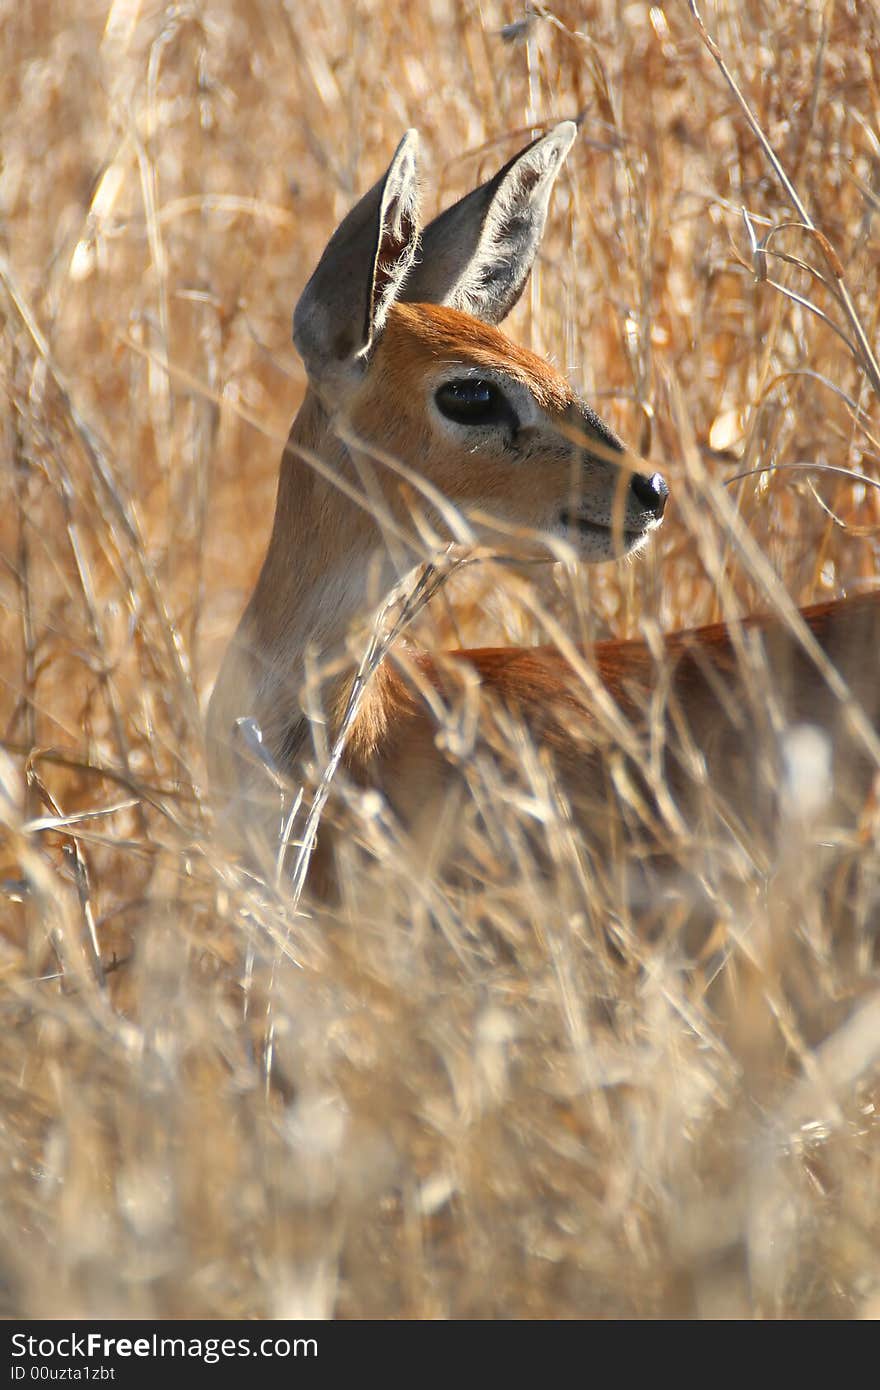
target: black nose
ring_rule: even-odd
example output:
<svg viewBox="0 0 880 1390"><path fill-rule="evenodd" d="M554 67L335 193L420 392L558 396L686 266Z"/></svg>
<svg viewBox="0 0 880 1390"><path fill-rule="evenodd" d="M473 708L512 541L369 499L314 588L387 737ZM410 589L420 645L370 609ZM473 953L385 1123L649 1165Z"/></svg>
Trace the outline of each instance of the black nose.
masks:
<svg viewBox="0 0 880 1390"><path fill-rule="evenodd" d="M632 491L640 505L658 520L662 518L670 491L660 472L648 476L636 473L632 476L631 485Z"/></svg>

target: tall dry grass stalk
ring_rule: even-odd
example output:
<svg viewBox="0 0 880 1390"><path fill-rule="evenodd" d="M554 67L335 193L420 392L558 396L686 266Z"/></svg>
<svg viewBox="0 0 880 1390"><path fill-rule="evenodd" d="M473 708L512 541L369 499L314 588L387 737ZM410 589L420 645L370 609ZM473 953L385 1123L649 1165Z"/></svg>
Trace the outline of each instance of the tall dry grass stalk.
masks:
<svg viewBox="0 0 880 1390"><path fill-rule="evenodd" d="M531 584L479 566L419 614L425 641L579 642L658 631L877 586L880 424L875 367L880 299L880 19L858 0L719 0L700 12L743 101L724 77L688 6L586 0L520 10L497 3L225 0L204 7L126 0L90 4L1 5L0 297L3 395L2 621L2 1066L0 1249L8 1310L24 1316L554 1316L872 1315L880 1311L880 1028L876 941L880 903L876 814L819 847L796 821L777 846L736 858L692 838L674 848L703 892L699 941L685 930L695 904L676 890L640 903L627 890L625 861L593 862L560 809L547 759L513 726L492 757L471 752L472 699L447 713L443 735L468 772L472 834L468 862L452 885L414 861L383 803L334 777L326 812L350 828L340 848L342 899L333 910L290 895L287 858L248 871L224 853L207 810L201 720L214 672L264 552L281 444L305 384L289 339L290 310L331 229L411 124L421 129L440 203L457 195L547 122L578 115L582 131L557 190L543 256L509 330L570 372L588 400L668 476L677 506L645 559L629 566L555 570ZM296 852L304 811L278 786ZM315 777L330 756L315 726Z"/></svg>

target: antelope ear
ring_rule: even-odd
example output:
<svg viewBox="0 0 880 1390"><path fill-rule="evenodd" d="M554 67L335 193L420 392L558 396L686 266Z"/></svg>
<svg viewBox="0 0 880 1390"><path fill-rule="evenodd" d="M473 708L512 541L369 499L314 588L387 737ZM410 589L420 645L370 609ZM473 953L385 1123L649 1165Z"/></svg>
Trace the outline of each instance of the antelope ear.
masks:
<svg viewBox="0 0 880 1390"><path fill-rule="evenodd" d="M310 380L318 387L349 373L363 362L384 327L389 308L398 297L415 257L419 233L419 194L416 175L417 132L411 129L403 137L385 175L351 210L333 234L296 307L293 320L293 340L305 364Z"/></svg>
<svg viewBox="0 0 880 1390"><path fill-rule="evenodd" d="M420 262L409 278L401 298L409 301L442 304L461 309L488 323L497 324L505 318L522 293L542 238L552 187L578 130L574 122L564 121L516 155L491 179L438 216L423 232Z"/></svg>

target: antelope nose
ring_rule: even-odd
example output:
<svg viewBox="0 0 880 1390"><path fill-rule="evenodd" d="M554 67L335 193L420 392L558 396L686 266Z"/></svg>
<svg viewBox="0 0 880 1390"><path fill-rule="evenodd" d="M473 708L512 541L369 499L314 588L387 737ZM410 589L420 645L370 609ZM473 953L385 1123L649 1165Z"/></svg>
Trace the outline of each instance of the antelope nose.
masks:
<svg viewBox="0 0 880 1390"><path fill-rule="evenodd" d="M631 489L640 506L651 514L658 521L662 518L669 494L669 489L661 474L657 472L649 476L635 473L631 481Z"/></svg>

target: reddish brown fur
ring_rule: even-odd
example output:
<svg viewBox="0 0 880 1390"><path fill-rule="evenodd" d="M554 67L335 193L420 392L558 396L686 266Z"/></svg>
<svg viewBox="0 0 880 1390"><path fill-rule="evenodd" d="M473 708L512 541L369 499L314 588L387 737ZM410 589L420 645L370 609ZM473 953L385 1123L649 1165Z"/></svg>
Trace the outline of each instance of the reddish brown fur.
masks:
<svg viewBox="0 0 880 1390"><path fill-rule="evenodd" d="M444 306L425 304L398 304L391 309L384 335L384 350L390 384L405 390L411 387L411 381L436 361L465 361L475 366L498 367L527 384L541 407L552 414L564 411L574 402L574 394L569 382L545 360L515 343L498 329L457 310Z"/></svg>
<svg viewBox="0 0 880 1390"><path fill-rule="evenodd" d="M765 699L776 699L786 724L812 723L830 732L835 746L835 807L857 812L868 786L872 765L859 738L844 727L841 706L815 663L783 621L758 615L740 624L738 634L723 623L667 636L659 660L644 642L606 642L597 645L593 655L599 679L644 746L648 707L661 678L669 681L661 718L668 746L665 776L685 810L694 792L676 754L681 722L706 760L715 791L733 814L766 831L768 753L762 723ZM414 659L420 675L443 695L455 691L454 665L467 666L479 679L488 712L498 705L521 716L535 741L552 751L562 782L576 806L596 802L599 754L609 741L591 707L589 693L557 648L539 647L460 650L436 659L423 652ZM412 822L428 800L449 784L452 769L436 744L434 719L409 680L385 667L377 700L383 714L378 719L375 706L356 731L351 762L362 779L378 783L406 821ZM802 611L804 620L875 728L880 724L880 684L875 670L880 641L880 591L853 599L822 603ZM751 693L738 646L745 634L760 634L769 680Z"/></svg>

